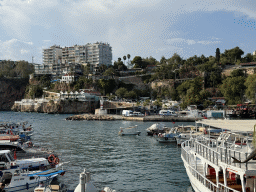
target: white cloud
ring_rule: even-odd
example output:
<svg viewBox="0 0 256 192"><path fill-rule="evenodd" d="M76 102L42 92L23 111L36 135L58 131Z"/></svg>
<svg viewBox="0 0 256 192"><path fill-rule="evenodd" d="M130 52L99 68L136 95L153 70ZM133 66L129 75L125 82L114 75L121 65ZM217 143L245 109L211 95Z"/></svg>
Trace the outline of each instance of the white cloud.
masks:
<svg viewBox="0 0 256 192"><path fill-rule="evenodd" d="M21 51L20 51L22 55L25 54L29 53L30 51L29 50L21 49Z"/></svg>
<svg viewBox="0 0 256 192"><path fill-rule="evenodd" d="M174 44L179 45L184 44L184 43L189 45L198 44L208 45L209 44L218 44L222 42L220 41L213 41L205 40L197 41L188 39L178 38L174 38L172 39L168 39L166 40L169 45L176 45Z"/></svg>
<svg viewBox="0 0 256 192"><path fill-rule="evenodd" d="M252 2L240 0L184 0L180 1L160 0L78 0L74 1L70 0L2 0L0 3L0 26L4 34L7 34L6 39L1 41L11 44L11 39L18 39L23 42L13 42L9 52L13 52L15 45L26 46L19 49L15 48L21 53L22 49L29 52L22 52L21 57L30 59L33 53L37 59L37 63L42 61L42 48L46 48L54 44L62 44L62 46L69 46L75 44L84 44L99 41L108 42L113 48L113 60L128 53L134 55L149 56L169 54L176 50L180 52L184 51L182 45L196 46L197 45L212 45L221 43L221 39L214 37L215 34L211 34L209 38L194 38L192 37L184 38L187 31L171 31L172 24L178 21L180 17L193 12L203 13L207 12L211 13L218 11L237 13L247 15L252 18L256 18L256 11L255 13L256 2ZM163 31L166 31L167 36L163 35ZM0 48L0 54L5 50ZM16 58L17 56L7 53L10 55ZM30 48L25 47L30 45Z"/></svg>
<svg viewBox="0 0 256 192"><path fill-rule="evenodd" d="M41 61L39 60L41 57L41 52L40 55L36 52L35 51L36 49L33 43L34 42L27 42L16 39L10 39L12 40L0 41L1 45L0 50L0 57L1 59L10 60L26 60L30 62L31 62L32 56L34 56L36 60L34 61Z"/></svg>

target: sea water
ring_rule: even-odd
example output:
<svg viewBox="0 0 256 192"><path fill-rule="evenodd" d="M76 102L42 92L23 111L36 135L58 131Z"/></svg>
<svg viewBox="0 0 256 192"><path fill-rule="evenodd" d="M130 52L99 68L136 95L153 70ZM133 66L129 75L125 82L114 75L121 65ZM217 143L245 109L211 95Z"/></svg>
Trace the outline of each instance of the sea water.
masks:
<svg viewBox="0 0 256 192"><path fill-rule="evenodd" d="M181 149L177 145L172 143L168 144L158 143L153 137L147 136L146 129L156 122L122 121L66 121L65 118L71 115L64 114L60 115L36 113L10 112L0 112L0 122L22 122L27 121L34 129L34 133L32 137L34 144L39 145L44 148L53 149L59 156L61 162L66 162L63 167L66 172L65 176L61 176L60 181L68 186L73 191L79 182L79 174L85 169L91 173L91 178L94 184L98 189L102 189L107 186L120 192L174 192L193 191L186 173L181 157ZM128 127L138 125L138 131L141 131L140 136L119 136L118 133L121 127ZM194 123L188 122L163 122L166 126L171 127L179 125L194 125Z"/></svg>

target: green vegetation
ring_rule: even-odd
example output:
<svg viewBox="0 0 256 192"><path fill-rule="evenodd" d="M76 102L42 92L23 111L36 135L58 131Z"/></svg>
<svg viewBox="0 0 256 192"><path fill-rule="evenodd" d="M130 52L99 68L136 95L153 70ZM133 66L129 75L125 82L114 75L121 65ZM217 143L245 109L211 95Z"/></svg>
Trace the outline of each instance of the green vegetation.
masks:
<svg viewBox="0 0 256 192"><path fill-rule="evenodd" d="M227 104L237 104L245 101L245 99L249 99L256 103L256 78L255 74L251 75L246 74L244 69L232 69L228 76L222 75L223 70L231 65L237 65L241 63L256 62L256 57L249 53L244 56L244 51L237 47L231 49L225 50L221 53L221 50L217 47L214 56L194 55L184 60L179 54L175 53L169 58L162 56L160 61L152 57L143 58L140 56L134 56L132 59L130 54L124 55L120 57L115 61L113 66L100 65L97 71L96 75L103 76L107 79L93 80L91 77L92 73L90 64L82 67L83 75L79 77L76 81L70 84L58 83L51 83L51 77L46 75L40 77L36 77L27 88L27 95L32 98L41 96L44 89L54 91L78 91L81 89L88 89L93 88L99 91L104 95L111 95L110 100L116 97L124 99L138 99L141 97L150 97L157 100L155 104L161 106L161 99L170 99L182 102L182 107L193 104L197 105L201 104L205 107L214 104L207 99L214 96L225 97ZM2 61L0 64L0 78L28 78L29 74L33 73L33 66L27 62L23 61L14 62L12 61ZM136 83L132 80L128 83L117 80L116 76L135 75L141 79L147 89L136 89ZM127 66L133 67L133 70L128 70Z"/></svg>
<svg viewBox="0 0 256 192"><path fill-rule="evenodd" d="M4 60L0 62L0 77L15 78L29 78L29 75L33 73L34 72L34 68L33 65L28 63L29 62L23 61L16 61L16 62L8 60Z"/></svg>

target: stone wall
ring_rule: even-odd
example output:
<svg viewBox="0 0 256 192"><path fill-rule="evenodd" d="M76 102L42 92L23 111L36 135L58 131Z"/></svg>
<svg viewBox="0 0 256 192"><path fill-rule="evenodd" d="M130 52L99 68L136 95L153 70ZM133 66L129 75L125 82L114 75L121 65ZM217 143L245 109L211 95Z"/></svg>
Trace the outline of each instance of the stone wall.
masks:
<svg viewBox="0 0 256 192"><path fill-rule="evenodd" d="M50 100L49 102L37 103L27 103L23 104L17 103L13 105L12 109L13 111L28 112L33 112L46 113L55 114L60 113L58 114L63 114L88 113L94 113L95 109L99 107L99 102L95 102L93 101L89 102L71 101L66 101L62 100L56 101Z"/></svg>

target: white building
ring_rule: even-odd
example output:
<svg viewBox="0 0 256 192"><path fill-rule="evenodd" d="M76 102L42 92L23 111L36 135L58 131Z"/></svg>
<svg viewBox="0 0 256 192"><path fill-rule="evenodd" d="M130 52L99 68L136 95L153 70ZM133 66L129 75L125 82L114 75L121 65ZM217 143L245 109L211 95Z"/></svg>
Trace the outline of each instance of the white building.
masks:
<svg viewBox="0 0 256 192"><path fill-rule="evenodd" d="M85 45L76 45L69 47L64 47L64 48L55 45L50 47L49 49L43 49L43 66L37 66L37 69L35 70L35 74L45 74L47 71L47 74L51 74L54 76L58 76L62 75L66 72L70 72L81 73L81 65L89 65L92 72L97 72L100 65L105 65L107 66L112 65L112 47L107 43L98 42L91 44L89 43Z"/></svg>
<svg viewBox="0 0 256 192"><path fill-rule="evenodd" d="M79 91L71 92L73 91L69 92L62 92L61 90L60 95L60 99L65 100L69 99L74 100L76 99L80 101L99 101L100 99L100 93L96 91L90 90L81 90L78 92Z"/></svg>
<svg viewBox="0 0 256 192"><path fill-rule="evenodd" d="M75 76L74 75L66 74L67 75L63 75L61 80L62 84L63 82L68 84L74 81L75 80Z"/></svg>
<svg viewBox="0 0 256 192"><path fill-rule="evenodd" d="M41 66L42 70L46 72L46 71L53 75L57 76L61 74L60 72L61 66L62 48L59 46L53 45L48 49L44 49L43 52L43 66Z"/></svg>

